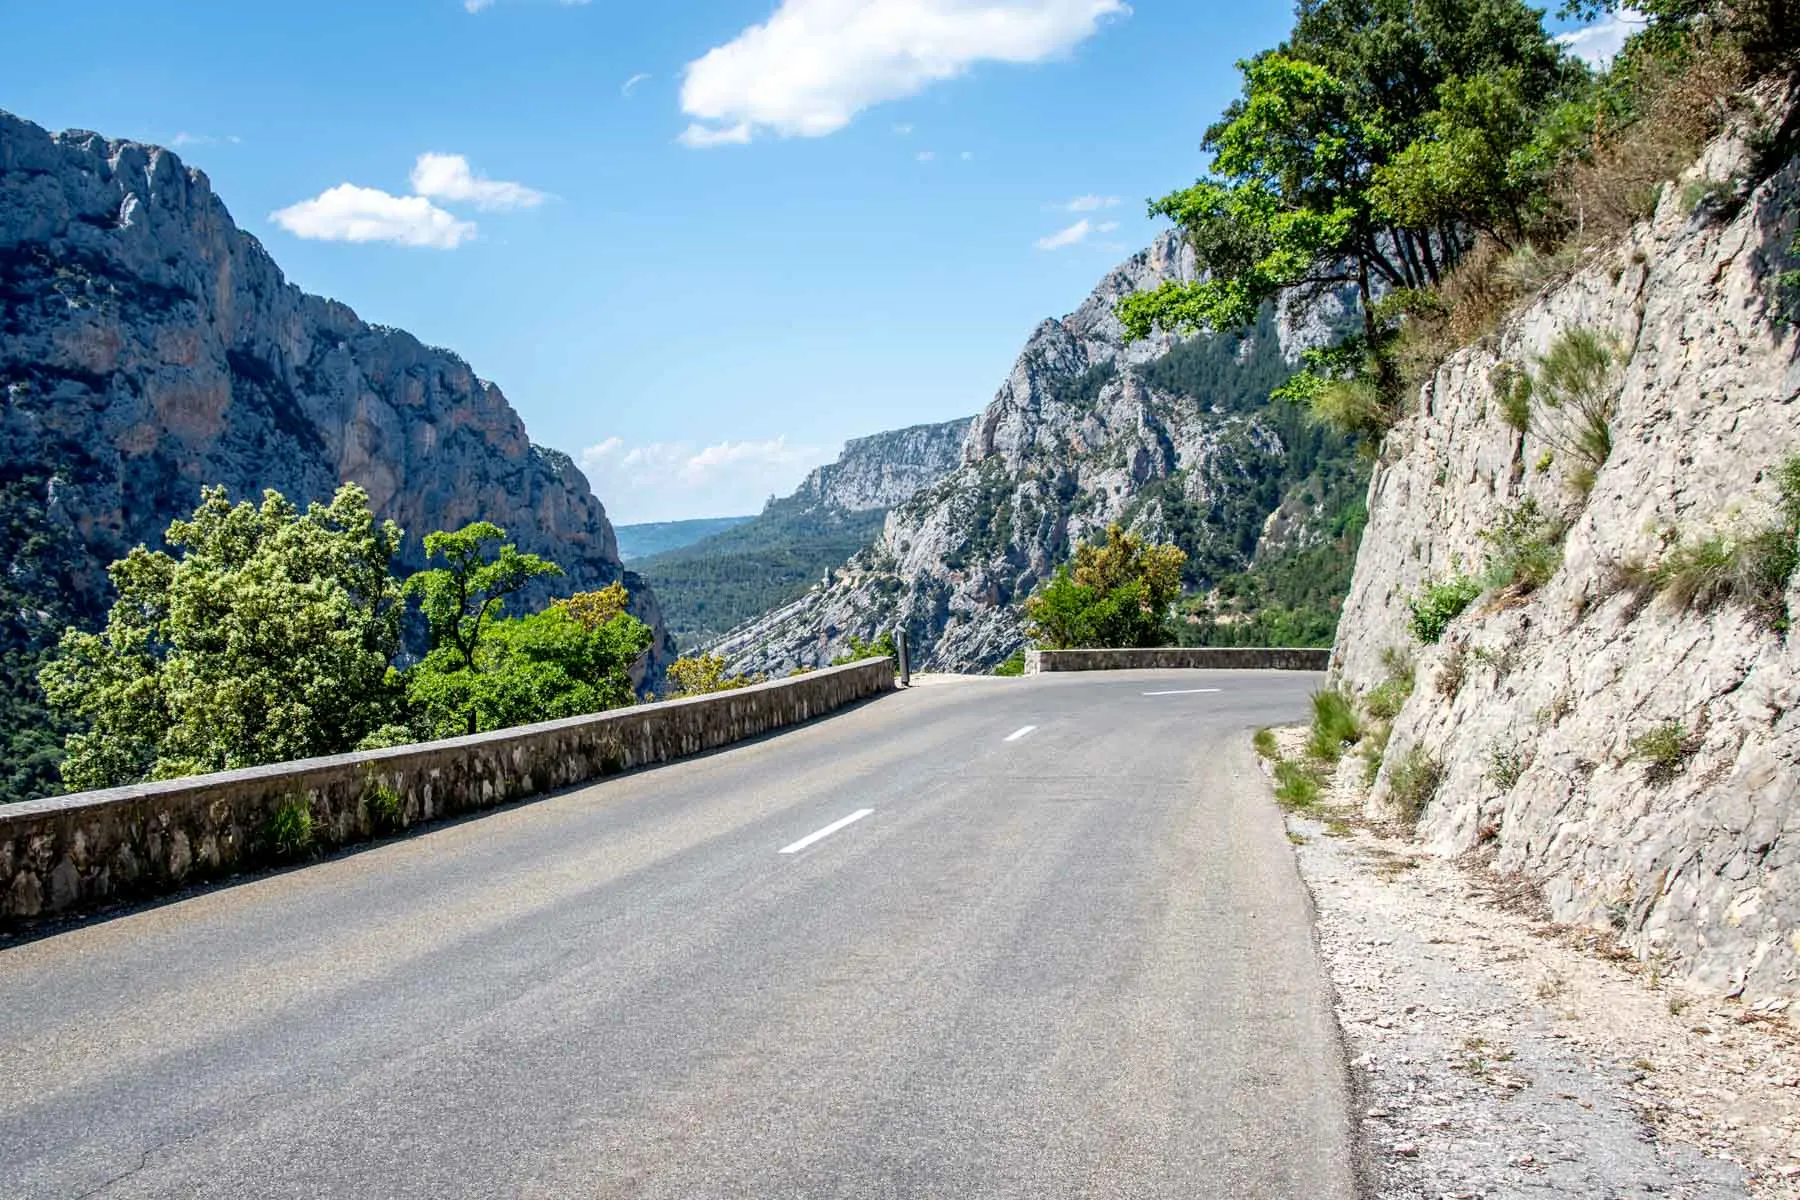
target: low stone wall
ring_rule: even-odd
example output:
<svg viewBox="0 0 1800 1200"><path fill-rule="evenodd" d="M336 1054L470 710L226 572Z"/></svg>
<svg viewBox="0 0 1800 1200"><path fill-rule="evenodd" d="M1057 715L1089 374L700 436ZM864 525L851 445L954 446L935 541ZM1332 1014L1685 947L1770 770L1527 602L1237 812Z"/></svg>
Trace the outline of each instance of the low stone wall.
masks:
<svg viewBox="0 0 1800 1200"><path fill-rule="evenodd" d="M807 721L895 687L892 660L875 659L725 693L666 702L439 742L331 757L38 800L0 807L0 930L43 915L72 913L114 900L144 897L297 855L365 840L425 821L481 810L631 769L694 754ZM275 818L282 809L295 819L302 808L310 819L310 840L306 846L282 845Z"/></svg>
<svg viewBox="0 0 1800 1200"><path fill-rule="evenodd" d="M1168 647L1147 649L1027 651L1025 670L1027 675L1055 672L1145 669L1200 669L1326 671L1331 653L1328 649L1290 648L1200 648Z"/></svg>

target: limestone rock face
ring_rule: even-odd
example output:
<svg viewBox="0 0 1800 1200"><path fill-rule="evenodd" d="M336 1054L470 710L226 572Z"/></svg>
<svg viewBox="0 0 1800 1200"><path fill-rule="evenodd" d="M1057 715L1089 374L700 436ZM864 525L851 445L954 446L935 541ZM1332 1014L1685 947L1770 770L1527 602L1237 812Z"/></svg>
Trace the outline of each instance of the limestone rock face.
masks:
<svg viewBox="0 0 1800 1200"><path fill-rule="evenodd" d="M1036 328L994 399L968 427L957 469L894 506L876 543L799 599L732 631L712 647L741 671L778 673L827 662L850 642L902 626L911 637L915 667L963 672L991 668L1023 644L1019 603L1067 557L1071 546L1117 520L1154 537L1167 534L1164 506L1173 501L1215 515L1278 465L1286 448L1253 405L1216 403L1206 387L1178 387L1164 366L1183 340L1163 333L1129 344L1114 311L1120 297L1170 281L1194 279L1194 258L1179 235L1169 233L1107 275L1076 312ZM1327 329L1342 299L1330 296L1315 313L1290 322L1273 313L1253 334L1206 339L1211 378L1279 374ZM1237 552L1220 521L1217 534L1224 556ZM1258 528L1268 513L1252 514Z"/></svg>
<svg viewBox="0 0 1800 1200"><path fill-rule="evenodd" d="M532 444L506 397L459 358L398 330L368 325L346 306L291 286L256 238L238 229L205 176L165 149L78 131L55 134L0 112L0 410L0 469L45 491L50 535L71 545L70 567L54 586L69 589L91 618L104 609L106 565L139 542L158 545L169 519L192 511L203 485L222 484L242 498L272 487L301 502L326 498L346 479L366 487L377 512L408 531L403 567L422 565L421 535L484 518L505 527L520 547L558 561L567 574L548 589L566 593L624 580L634 593L634 612L659 630L651 670L658 673L673 651L650 589L624 571L604 508L568 456Z"/></svg>
<svg viewBox="0 0 1800 1200"><path fill-rule="evenodd" d="M894 507L951 472L960 464L963 443L973 418L964 418L943 423L920 425L849 440L837 461L813 469L794 496L803 502L827 505L849 512L870 512Z"/></svg>
<svg viewBox="0 0 1800 1200"><path fill-rule="evenodd" d="M1620 567L1655 564L1676 540L1746 532L1772 520L1775 467L1800 451L1800 338L1775 275L1793 268L1800 162L1758 169L1746 138L1725 136L1662 199L1653 219L1538 297L1486 344L1454 354L1422 391L1418 412L1392 432L1370 488L1370 517L1334 654L1336 674L1359 691L1381 682L1389 648L1418 655L1417 688L1399 717L1370 806L1386 812L1394 797L1395 765L1415 746L1443 763L1443 781L1420 819L1420 836L1444 855L1488 848L1499 866L1541 882L1557 919L1611 926L1642 956L1725 992L1793 995L1800 985L1800 633L1770 629L1736 606L1701 613L1619 588ZM1618 346L1613 450L1584 497L1538 435L1518 435L1499 415L1493 373L1501 362L1529 369L1560 335L1577 328L1601 332ZM1428 581L1479 568L1492 548L1484 536L1526 497L1570 520L1559 573L1528 599L1488 597L1456 621L1438 646L1419 648L1408 630L1408 602ZM1669 721L1681 724L1689 755L1666 783L1654 778L1632 740ZM1682 182L1760 178L1740 207L1684 204ZM1778 115L1789 100L1763 98Z"/></svg>

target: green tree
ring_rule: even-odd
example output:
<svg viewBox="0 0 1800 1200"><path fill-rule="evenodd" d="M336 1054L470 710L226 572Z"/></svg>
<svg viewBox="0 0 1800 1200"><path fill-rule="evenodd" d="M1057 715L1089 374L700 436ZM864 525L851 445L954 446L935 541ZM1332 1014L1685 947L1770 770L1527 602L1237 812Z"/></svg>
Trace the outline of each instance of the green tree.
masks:
<svg viewBox="0 0 1800 1200"><path fill-rule="evenodd" d="M1508 223L1521 202L1525 164L1507 121L1537 113L1584 72L1561 56L1545 34L1538 13L1517 0L1303 0L1293 32L1285 44L1241 64L1244 92L1206 132L1202 147L1213 156L1208 176L1151 204L1152 214L1171 217L1186 233L1201 270L1197 282L1175 282L1123 299L1119 312L1129 334L1140 338L1158 327L1178 331L1249 326L1263 305L1291 291L1305 296L1353 284L1360 297L1365 349L1379 352L1386 332L1373 304L1379 290L1417 291L1436 285L1468 242L1471 229ZM1391 400L1398 386L1392 367L1377 353L1371 365L1382 393Z"/></svg>
<svg viewBox="0 0 1800 1200"><path fill-rule="evenodd" d="M191 519L172 522L165 539L175 554L139 547L109 569L117 594L105 628L95 634L69 629L40 679L51 706L81 729L68 737L62 778L70 788L94 788L344 752L393 718L399 696L389 668L400 642L400 593L389 568L402 536L396 524L376 521L362 489L345 484L328 505L312 504L304 514L277 492L266 491L261 504L231 503L224 488L208 488Z"/></svg>
<svg viewBox="0 0 1800 1200"><path fill-rule="evenodd" d="M714 654L681 657L668 669L667 676L670 687L669 698L679 698L703 695L739 689L763 681L763 676L730 675L727 670L727 661L723 656Z"/></svg>
<svg viewBox="0 0 1800 1200"><path fill-rule="evenodd" d="M538 578L562 573L557 565L505 542L505 530L480 520L453 532L439 531L425 537L427 556L441 559L448 565L419 571L406 581L405 594L418 597L430 636L431 651L408 674L408 699L427 710L429 727L440 736L457 732L472 734L481 730L483 684L471 677L482 673L477 659L483 643L503 614L505 601ZM461 730L446 726L446 704L456 704L462 695Z"/></svg>
<svg viewBox="0 0 1800 1200"><path fill-rule="evenodd" d="M473 663L465 666L456 655L435 651L407 672L407 694L420 713L427 736L454 736L588 714L632 703L631 668L653 644L652 628L625 612L624 588L616 584L598 593L583 593L528 616L488 620L477 643Z"/></svg>
<svg viewBox="0 0 1800 1200"><path fill-rule="evenodd" d="M1168 609L1180 591L1185 553L1176 546L1149 544L1115 524L1108 528L1103 542L1078 545L1072 566L1066 564L1025 606L1027 636L1050 649L1151 647L1167 644L1174 639L1167 622Z"/></svg>

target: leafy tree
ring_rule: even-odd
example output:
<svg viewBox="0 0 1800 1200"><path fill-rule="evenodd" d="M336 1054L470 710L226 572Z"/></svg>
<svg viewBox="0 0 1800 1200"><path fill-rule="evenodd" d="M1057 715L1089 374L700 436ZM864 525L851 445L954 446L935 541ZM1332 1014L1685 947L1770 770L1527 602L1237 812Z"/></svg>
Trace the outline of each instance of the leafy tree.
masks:
<svg viewBox="0 0 1800 1200"><path fill-rule="evenodd" d="M1114 524L1107 529L1104 542L1082 544L1076 548L1073 566L1064 565L1038 593L1026 601L1027 636L1052 649L1149 647L1168 644L1173 639L1167 621L1168 609L1180 591L1185 552L1172 545L1152 545Z"/></svg>
<svg viewBox="0 0 1800 1200"><path fill-rule="evenodd" d="M419 711L427 736L453 736L581 715L631 704L633 696L630 668L653 644L652 628L625 612L625 588L615 584L600 592L581 594L521 618L488 620L476 646L473 663L465 666L456 655L434 651L407 673L407 695Z"/></svg>
<svg viewBox="0 0 1800 1200"><path fill-rule="evenodd" d="M1529 187L1514 118L1536 115L1582 74L1545 36L1538 13L1518 0L1303 0L1289 41L1240 65L1244 93L1206 133L1202 147L1213 156L1209 175L1151 204L1152 214L1170 217L1183 229L1197 256L1201 278L1124 298L1119 313L1130 335L1142 337L1157 327L1180 331L1235 328L1251 324L1263 304L1291 291L1305 296L1354 284L1360 297L1365 351L1378 352L1386 334L1373 305L1380 290L1417 291L1437 284L1465 246L1473 228L1510 226ZM1371 364L1383 393L1391 397L1397 386L1391 366L1377 353Z"/></svg>
<svg viewBox="0 0 1800 1200"><path fill-rule="evenodd" d="M714 654L702 654L697 656L683 657L670 666L667 673L671 698L689 697L739 689L763 681L763 676L731 675L727 674L727 660L722 656Z"/></svg>
<svg viewBox="0 0 1800 1200"><path fill-rule="evenodd" d="M453 532L439 531L425 537L426 555L442 559L449 565L418 572L406 581L405 594L418 597L430 633L431 651L408 675L408 698L428 711L430 727L442 736L446 731L444 707L460 695L466 703L462 713L464 728L450 731L472 734L480 730L483 685L473 679L455 679L460 675L479 675L478 656L483 642L503 613L506 598L525 588L533 579L562 573L557 565L532 554L518 552L513 544L504 542L505 530L481 520Z"/></svg>
<svg viewBox="0 0 1800 1200"><path fill-rule="evenodd" d="M276 491L265 492L261 505L231 503L224 488L206 488L192 519L172 522L165 537L174 554L139 547L109 569L117 594L105 628L95 634L69 629L40 679L52 708L82 728L68 737L62 776L70 788L93 788L345 752L393 717L399 695L389 671L400 640L400 592L389 570L402 534L396 524L376 521L362 489L345 484L328 505L312 504L304 514Z"/></svg>

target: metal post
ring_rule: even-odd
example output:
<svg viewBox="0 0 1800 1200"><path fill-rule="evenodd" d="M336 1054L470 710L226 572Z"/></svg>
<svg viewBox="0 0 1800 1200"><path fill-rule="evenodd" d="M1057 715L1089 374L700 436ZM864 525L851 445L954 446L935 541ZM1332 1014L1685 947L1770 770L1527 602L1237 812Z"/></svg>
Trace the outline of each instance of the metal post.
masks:
<svg viewBox="0 0 1800 1200"><path fill-rule="evenodd" d="M901 687L910 687L910 665L908 633L904 628L897 631L896 644L898 652L898 664Z"/></svg>

